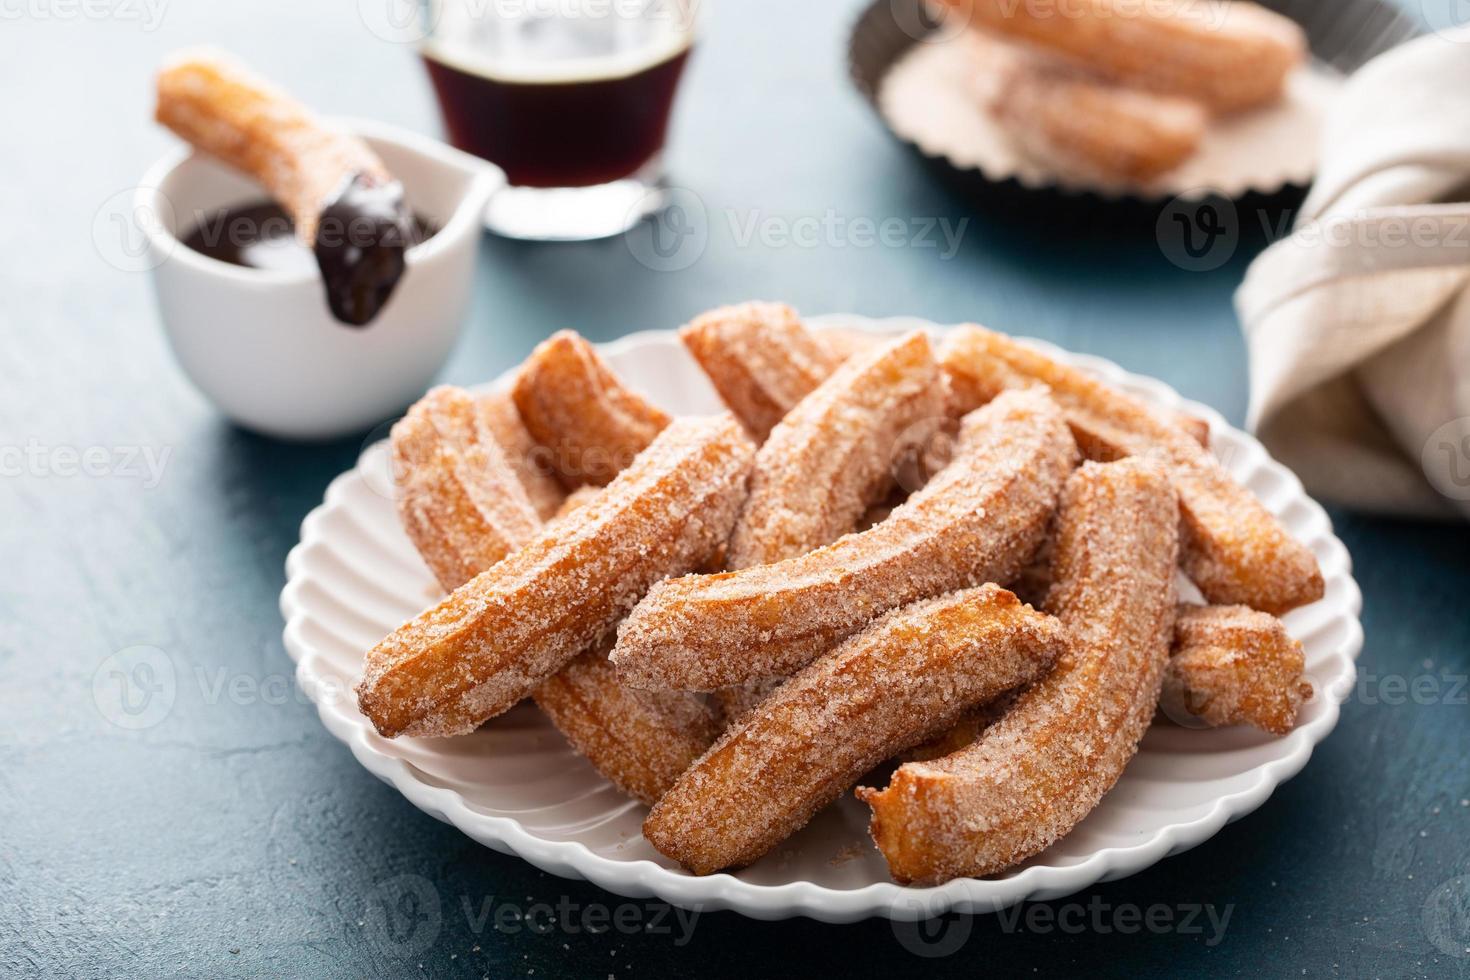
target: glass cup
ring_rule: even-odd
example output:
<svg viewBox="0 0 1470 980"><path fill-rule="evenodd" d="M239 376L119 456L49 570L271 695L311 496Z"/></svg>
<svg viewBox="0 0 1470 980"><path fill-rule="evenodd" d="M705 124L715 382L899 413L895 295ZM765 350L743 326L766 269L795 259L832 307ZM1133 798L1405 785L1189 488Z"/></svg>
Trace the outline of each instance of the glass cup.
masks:
<svg viewBox="0 0 1470 980"><path fill-rule="evenodd" d="M485 220L490 230L510 237L540 240L588 240L619 234L663 205L662 154L673 100L694 39L696 0L426 0L427 33L420 47L452 144L501 166L511 185L494 195Z"/></svg>

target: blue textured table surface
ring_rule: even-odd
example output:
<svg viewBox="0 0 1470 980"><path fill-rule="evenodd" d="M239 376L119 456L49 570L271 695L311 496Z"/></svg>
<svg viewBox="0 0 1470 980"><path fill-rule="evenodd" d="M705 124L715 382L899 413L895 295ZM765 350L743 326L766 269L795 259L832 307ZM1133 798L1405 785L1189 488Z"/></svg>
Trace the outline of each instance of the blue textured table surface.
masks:
<svg viewBox="0 0 1470 980"><path fill-rule="evenodd" d="M878 920L838 928L803 920L761 924L727 912L680 918L489 851L418 811L359 767L291 686L276 600L300 520L359 451L360 438L311 447L270 442L224 423L177 372L158 328L146 275L118 270L109 209L171 140L148 122L151 69L169 48L202 40L226 44L321 108L438 132L430 91L412 49L374 37L351 4L113 2L84 7L42 3L6 6L0 74L0 445L7 447L0 513L0 972L10 975L285 975L655 976L787 972L1163 975L1204 969L1226 975L1470 976L1470 718L1463 679L1470 670L1470 530L1334 514L1365 593L1363 681L1308 767L1260 809L1200 847L1128 879L1006 916L947 920L932 934ZM887 135L845 80L844 43L854 4L746 2L715 9L677 110L670 169L704 209L707 245L686 269L658 272L637 260L638 241L538 247L486 239L470 322L442 380L467 384L497 375L553 330L570 326L599 341L636 329L673 327L704 307L752 297L785 299L801 309L978 321L1110 357L1241 419L1245 400L1244 353L1229 302L1251 247L1212 273L1188 273L1167 262L1155 240L1008 222L970 212ZM130 731L99 711L94 692L113 653L141 644L161 650L178 683L172 710L150 727ZM916 235L928 219L959 234L957 247L870 243L851 223L890 219ZM794 228L847 228L805 244L772 237ZM94 447L92 476L70 475L67 460Z"/></svg>

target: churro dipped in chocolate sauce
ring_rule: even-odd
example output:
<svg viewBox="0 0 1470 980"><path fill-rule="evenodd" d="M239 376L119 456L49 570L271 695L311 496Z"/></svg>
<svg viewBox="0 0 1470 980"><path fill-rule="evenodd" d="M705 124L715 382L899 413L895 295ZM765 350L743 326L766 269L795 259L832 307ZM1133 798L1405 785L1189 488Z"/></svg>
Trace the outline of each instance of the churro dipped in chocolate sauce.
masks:
<svg viewBox="0 0 1470 980"><path fill-rule="evenodd" d="M403 187L362 139L332 128L303 105L222 53L201 48L177 53L158 74L156 120L196 147L256 179L293 221L297 240L312 250L323 279L329 308L337 320L356 327L369 323L385 305L405 270L405 253L415 239L413 219L405 203Z"/></svg>

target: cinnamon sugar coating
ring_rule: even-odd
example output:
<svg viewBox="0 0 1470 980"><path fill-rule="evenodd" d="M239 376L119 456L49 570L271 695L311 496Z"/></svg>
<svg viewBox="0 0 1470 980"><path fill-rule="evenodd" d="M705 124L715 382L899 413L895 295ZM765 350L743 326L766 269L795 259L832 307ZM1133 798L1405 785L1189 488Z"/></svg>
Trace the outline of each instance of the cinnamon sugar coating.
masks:
<svg viewBox="0 0 1470 980"><path fill-rule="evenodd" d="M719 689L710 695L711 700L717 708L722 722L722 728L728 727L739 719L748 711L761 703L787 680L783 677L766 677Z"/></svg>
<svg viewBox="0 0 1470 980"><path fill-rule="evenodd" d="M894 480L895 456L913 429L942 416L945 408L943 381L926 334L916 331L851 358L797 404L772 431L756 456L749 496L732 533L727 552L727 568L736 570L792 558L829 543L852 529L868 507L882 499Z"/></svg>
<svg viewBox="0 0 1470 980"><path fill-rule="evenodd" d="M890 612L794 676L736 723L685 773L652 809L642 829L653 846L699 875L749 863L792 834L876 764L955 721L966 710L1043 674L1065 646L1065 633L1056 621L1021 604L1012 594L992 584L919 602Z"/></svg>
<svg viewBox="0 0 1470 980"><path fill-rule="evenodd" d="M543 459L535 440L522 421L510 393L503 391L481 396L478 401L481 420L503 450L528 499L542 521L550 520L563 505L566 495L555 473Z"/></svg>
<svg viewBox="0 0 1470 980"><path fill-rule="evenodd" d="M1180 608L1175 630L1174 651L1166 672L1162 701L1168 713L1177 718L1180 711L1211 726L1250 724L1272 734L1285 735L1293 729L1302 700L1312 695L1312 687L1304 677L1304 652L1301 644L1290 637L1280 619L1242 606L1225 607L1187 605Z"/></svg>
<svg viewBox="0 0 1470 980"><path fill-rule="evenodd" d="M846 354L824 343L803 325L795 310L783 303L749 302L705 312L680 329L679 337L702 368L727 406L736 414L758 441L763 440L787 412L828 377Z"/></svg>
<svg viewBox="0 0 1470 980"><path fill-rule="evenodd" d="M964 419L954 460L880 524L797 558L729 573L691 576L665 581L654 587L621 626L612 659L624 681L635 687L710 690L757 678L789 674L886 611L922 598L1014 576L1038 545L1065 479L1076 463L1077 450L1057 405L1040 389L1007 393Z"/></svg>
<svg viewBox="0 0 1470 980"><path fill-rule="evenodd" d="M1215 113L1231 113L1279 102L1292 71L1303 62L1307 51L1306 34L1294 20L1254 3L1233 1L1222 5L1183 3L1138 3L1131 0L1073 0L1067 4L1008 2L1004 0L942 0L964 22L1069 59L1123 86L1198 100Z"/></svg>
<svg viewBox="0 0 1470 980"><path fill-rule="evenodd" d="M726 539L744 494L755 450L734 417L681 418L670 426L602 494L456 590L440 604L408 622L369 651L358 692L360 708L382 735L446 735L467 732L508 708L606 634L656 580L697 567Z"/></svg>
<svg viewBox="0 0 1470 980"><path fill-rule="evenodd" d="M1070 645L1054 671L1019 695L1014 705L970 746L932 762L904 763L884 790L859 789L859 796L873 808L870 830L896 881L921 884L999 873L1048 847L1081 821L1117 781L1153 717L1169 651L1175 612L1174 574L1177 552L1177 501L1165 472L1150 461L1133 459L1111 464L1086 463L1069 481L1061 505L1049 610L1068 628Z"/></svg>
<svg viewBox="0 0 1470 980"><path fill-rule="evenodd" d="M526 428L543 448L549 465L557 472L568 491L587 484L605 486L671 422L667 414L628 387L616 376L590 343L572 331L560 331L539 345L521 368L511 395Z"/></svg>
<svg viewBox="0 0 1470 980"><path fill-rule="evenodd" d="M534 690L533 699L573 747L619 789L646 805L653 805L718 736L721 727L716 711L701 698L682 692L635 691L618 684L605 645L578 656Z"/></svg>
<svg viewBox="0 0 1470 980"><path fill-rule="evenodd" d="M1235 482L1194 436L1155 415L1137 399L994 332L970 325L951 333L940 355L959 406L982 403L1002 391L1038 381L1046 385L1065 412L1079 446L1088 458L1106 460L1139 455L1158 461L1168 472L1179 495L1182 535L1181 561L1186 573L1213 604L1241 604L1277 615L1322 597L1324 581L1313 554L1290 535L1250 492Z"/></svg>
<svg viewBox="0 0 1470 980"><path fill-rule="evenodd" d="M720 730L716 711L698 697L680 692L638 692L621 687L606 659L608 644L575 658L532 693L538 706L577 751L617 787L640 801L650 805L696 757L708 747ZM435 389L409 414L432 421L446 416L458 426L452 430L441 421L437 431L457 435L474 420L493 428L497 442L507 446L508 458L519 452L527 467L496 470L495 493L515 499L516 473L540 478L543 498L563 518L604 491L600 487L584 486L563 499L559 483L533 467L532 444L507 393L479 398L477 420L470 413L467 396L456 389ZM435 542L442 551L451 555L466 580L500 559L472 549L463 549L460 537ZM505 554L521 546L539 531L539 523L523 513L516 539L505 538ZM435 483L420 504L443 505L444 483ZM422 723L430 728L443 720L429 718Z"/></svg>
<svg viewBox="0 0 1470 980"><path fill-rule="evenodd" d="M541 523L500 443L482 421L474 398L461 389L445 386L430 390L392 429L390 437L393 470L398 486L397 508L403 528L442 587L449 592L523 545L538 533Z"/></svg>

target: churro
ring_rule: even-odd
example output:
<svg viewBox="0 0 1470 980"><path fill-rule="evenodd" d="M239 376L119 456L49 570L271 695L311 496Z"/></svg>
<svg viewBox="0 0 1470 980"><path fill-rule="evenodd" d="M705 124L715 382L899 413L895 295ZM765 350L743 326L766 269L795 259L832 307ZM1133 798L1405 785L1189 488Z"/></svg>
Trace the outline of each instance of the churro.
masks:
<svg viewBox="0 0 1470 980"><path fill-rule="evenodd" d="M753 680L729 687L721 688L712 693L711 699L719 712L724 727L728 727L737 721L748 711L758 705L773 693L787 679L783 677L767 677Z"/></svg>
<svg viewBox="0 0 1470 980"><path fill-rule="evenodd" d="M575 658L533 692L536 703L573 747L620 790L651 806L712 743L721 730L717 713L699 697L682 692L635 691L618 684L605 645Z"/></svg>
<svg viewBox="0 0 1470 980"><path fill-rule="evenodd" d="M825 380L845 356L807 330L792 307L780 303L750 302L708 311L681 328L679 337L709 378L722 400L741 420L757 440L762 440L793 406Z"/></svg>
<svg viewBox="0 0 1470 980"><path fill-rule="evenodd" d="M653 582L698 566L727 536L743 496L755 450L734 418L728 416L676 420L605 491L381 641L367 654L364 676L357 689L360 708L382 735L445 735L466 732L507 709L605 635Z"/></svg>
<svg viewBox="0 0 1470 980"><path fill-rule="evenodd" d="M1065 634L1056 621L1036 612L996 585L989 585L920 602L888 613L786 682L717 741L656 804L643 824L644 835L657 849L699 875L749 863L794 832L876 764L954 722L966 710L1043 674L1065 646Z"/></svg>
<svg viewBox="0 0 1470 980"><path fill-rule="evenodd" d="M669 424L671 417L628 387L616 376L590 343L572 331L562 330L540 344L525 362L514 385L513 398L525 426L551 457L550 462L569 491L586 484L606 485Z"/></svg>
<svg viewBox="0 0 1470 980"><path fill-rule="evenodd" d="M524 424L509 392L496 392L481 397L478 402L482 420L503 450L527 496L541 520L549 520L562 508L566 495L553 471L543 462L538 445Z"/></svg>
<svg viewBox="0 0 1470 980"><path fill-rule="evenodd" d="M618 788L650 805L714 739L720 729L716 711L697 697L683 692L641 692L620 687L606 658L609 642L574 659L533 691L533 699L573 747ZM490 467L476 484L494 492L491 500L518 511L516 524L504 529L494 526L477 537L475 524L462 533L453 521L438 520L420 532L418 515L425 510L455 514L461 496L459 483L439 478L446 458L483 433L474 423L500 422L500 433L519 418L507 419L502 408L515 412L507 396L491 396L473 405L468 395L458 389L442 388L430 392L395 429L394 448L418 449L425 427L432 426L439 443L427 464L422 452L409 452L402 461L416 500L412 508L400 506L404 524L423 554L448 561L464 582L536 536L541 523L520 499L513 466ZM567 496L558 512L563 518L604 491L588 485ZM457 587L440 576L447 590Z"/></svg>
<svg viewBox="0 0 1470 980"><path fill-rule="evenodd" d="M329 307L338 321L357 326L368 323L386 303L405 269L405 254L414 235L412 217L404 201L403 187L362 139L332 127L287 94L218 51L198 49L175 53L160 71L156 84L156 120L200 150L256 179L291 218L299 241L312 249L323 277Z"/></svg>
<svg viewBox="0 0 1470 980"><path fill-rule="evenodd" d="M795 406L771 432L756 456L749 496L732 533L727 551L727 567L736 570L795 557L829 543L851 530L867 508L883 498L894 479L895 453L911 430L941 417L946 407L942 378L926 334L918 331L851 358Z"/></svg>
<svg viewBox="0 0 1470 980"><path fill-rule="evenodd" d="M1242 606L1185 606L1180 609L1175 629L1174 651L1168 665L1161 702L1170 717L1215 727L1247 723L1272 734L1285 735L1293 729L1302 701L1312 695L1312 686L1304 677L1304 656L1302 645L1290 637L1280 619Z"/></svg>
<svg viewBox="0 0 1470 980"><path fill-rule="evenodd" d="M973 25L1077 60L1111 79L1137 88L1199 100L1214 112L1227 113L1279 102L1290 73L1305 60L1306 44L1303 29L1289 19L1250 2L1142 4L1121 0L1074 0L1065 4L1027 0L942 0Z"/></svg>
<svg viewBox="0 0 1470 980"><path fill-rule="evenodd" d="M859 789L859 796L872 807L871 833L898 882L926 884L1000 872L1045 849L1080 823L1118 779L1154 715L1171 641L1175 608L1173 581L1177 550L1177 501L1165 471L1149 461L1132 459L1110 464L1086 463L1068 482L1061 505L1053 582L1047 605L1070 632L1069 646L1055 670L1019 695L1016 703L971 746L933 762L902 764L885 790Z"/></svg>
<svg viewBox="0 0 1470 980"><path fill-rule="evenodd" d="M401 524L444 591L450 592L529 541L539 530L540 522L503 449L481 421L475 400L464 390L447 386L432 389L393 427L390 439L394 473L399 492L397 503Z"/></svg>
<svg viewBox="0 0 1470 980"><path fill-rule="evenodd" d="M587 485L577 489L566 495L556 512L553 519L557 520L564 518L591 501L602 491L602 487Z"/></svg>
<svg viewBox="0 0 1470 980"><path fill-rule="evenodd" d="M757 678L788 674L855 632L877 615L915 600L1015 575L1036 549L1078 451L1056 404L1040 389L1005 393L964 420L954 460L880 524L797 558L735 572L670 579L654 587L619 628L619 639L611 657L625 682L638 687L710 690Z"/></svg>
<svg viewBox="0 0 1470 980"><path fill-rule="evenodd" d="M1201 444L1178 424L1157 416L1137 399L993 331L969 325L950 334L940 356L961 409L1019 385L1043 383L1062 407L1082 452L1090 459L1105 460L1144 455L1165 465L1179 495L1182 523L1181 561L1185 571L1212 604L1242 604L1277 615L1322 597L1325 585L1313 554L1293 538L1248 490L1236 483Z"/></svg>
<svg viewBox="0 0 1470 980"><path fill-rule="evenodd" d="M835 327L830 327L815 331L816 341L827 349L835 364L839 364L856 355L865 352L889 339L881 334L866 330Z"/></svg>
<svg viewBox="0 0 1470 980"><path fill-rule="evenodd" d="M1202 104L1189 99L1120 87L1075 71L1056 67L1049 60L1022 55L1006 67L989 109L1019 151L1055 173L1137 183L1146 182L1179 166L1198 151L1209 118Z"/></svg>

